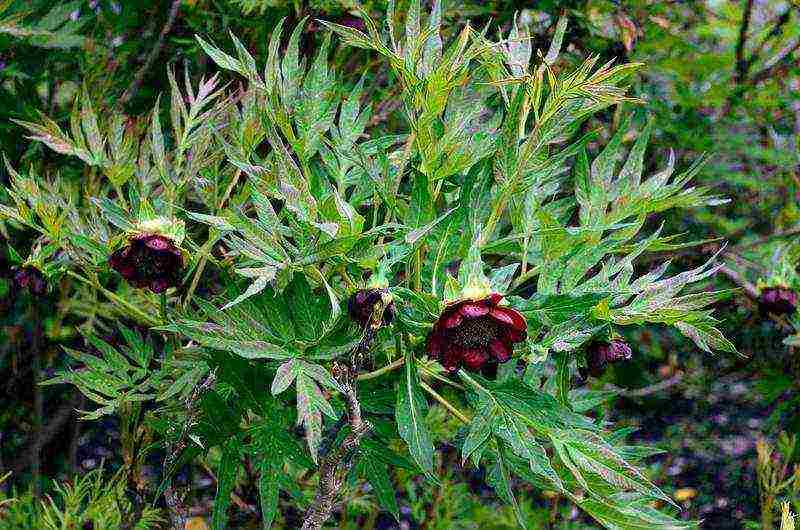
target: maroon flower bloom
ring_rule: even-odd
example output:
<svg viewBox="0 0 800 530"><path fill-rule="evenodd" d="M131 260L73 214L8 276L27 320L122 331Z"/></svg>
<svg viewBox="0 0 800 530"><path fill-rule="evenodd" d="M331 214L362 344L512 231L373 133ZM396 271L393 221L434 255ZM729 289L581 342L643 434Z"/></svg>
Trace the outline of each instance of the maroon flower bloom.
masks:
<svg viewBox="0 0 800 530"><path fill-rule="evenodd" d="M183 264L183 257L180 251L169 238L156 234L137 234L129 239L128 245L124 246L113 253L110 259L110 266L118 272L133 286L139 288L148 288L155 293L162 293L168 288L178 285Z"/></svg>
<svg viewBox="0 0 800 530"><path fill-rule="evenodd" d="M497 306L503 296L493 292L487 298L476 300L467 299L449 305L440 316L428 338L428 350L430 355L440 360L446 370L453 372L464 366L473 371L479 370L487 363L504 363L510 359L514 344L523 341L527 336L527 324L522 314L512 308Z"/></svg>
<svg viewBox="0 0 800 530"><path fill-rule="evenodd" d="M766 289L762 292L758 301L761 312L765 314L770 313L778 315L786 315L794 313L797 307L798 299L797 293L790 289L782 287L775 287Z"/></svg>
<svg viewBox="0 0 800 530"><path fill-rule="evenodd" d="M372 288L359 290L350 297L348 301L348 311L352 319L357 322L363 327L367 326L373 313L374 307L381 299L385 289ZM394 302L390 302L384 309L382 317L382 325L386 326L390 325L394 318L395 314L395 309Z"/></svg>
<svg viewBox="0 0 800 530"><path fill-rule="evenodd" d="M47 289L47 282L45 276L36 268L32 266L24 266L16 270L14 277L14 281L17 287L21 289L27 289L30 294L37 296L39 296L45 293Z"/></svg>
<svg viewBox="0 0 800 530"><path fill-rule="evenodd" d="M609 342L603 341L593 341L587 348L586 356L587 368L582 375L585 377L587 372L595 377L600 377L603 373L608 365L620 361L630 360L632 357L632 352L630 347L624 340L618 339L614 339Z"/></svg>

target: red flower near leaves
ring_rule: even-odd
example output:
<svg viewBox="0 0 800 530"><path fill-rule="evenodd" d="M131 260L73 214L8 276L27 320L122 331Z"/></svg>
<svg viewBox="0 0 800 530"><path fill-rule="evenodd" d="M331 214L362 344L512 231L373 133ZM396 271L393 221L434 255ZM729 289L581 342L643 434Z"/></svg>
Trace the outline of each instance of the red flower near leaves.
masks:
<svg viewBox="0 0 800 530"><path fill-rule="evenodd" d="M503 295L493 293L484 299L459 301L448 306L440 316L428 338L428 350L430 355L440 360L446 370L453 372L463 366L473 371L479 370L488 362L504 363L510 359L514 344L523 341L527 336L527 324L522 314L512 308L497 306Z"/></svg>
<svg viewBox="0 0 800 530"><path fill-rule="evenodd" d="M178 285L183 264L183 257L180 251L169 238L156 234L138 234L130 238L128 245L119 249L113 253L110 259L110 266L118 272L133 286L139 288L148 288L155 293L161 293L170 287Z"/></svg>
<svg viewBox="0 0 800 530"><path fill-rule="evenodd" d="M614 339L609 342L601 341L594 341L589 344L587 348L586 358L587 366L585 370L581 369L582 375L585 378L587 374L597 377L601 377L607 366L620 361L626 361L632 359L632 351L629 345L624 340L618 339Z"/></svg>
<svg viewBox="0 0 800 530"><path fill-rule="evenodd" d="M361 327L367 326L370 322L373 312L375 306L381 299L385 289L372 288L370 289L362 289L353 294L348 301L348 311L352 319L359 323ZM381 323L384 327L390 325L394 318L395 314L395 307L393 301L385 307L382 316Z"/></svg>

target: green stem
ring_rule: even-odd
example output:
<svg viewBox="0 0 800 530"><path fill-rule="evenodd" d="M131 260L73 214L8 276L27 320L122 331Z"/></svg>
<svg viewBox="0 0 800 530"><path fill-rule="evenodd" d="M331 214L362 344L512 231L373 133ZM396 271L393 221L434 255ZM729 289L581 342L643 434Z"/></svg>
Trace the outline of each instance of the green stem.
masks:
<svg viewBox="0 0 800 530"><path fill-rule="evenodd" d="M121 186L117 184L112 182L112 185L116 193L118 198L122 204L124 209L128 209L127 201L126 200L124 195L123 194Z"/></svg>
<svg viewBox="0 0 800 530"><path fill-rule="evenodd" d="M509 193L505 189L501 189L493 205L492 210L480 236L482 244L487 242L491 236L505 208Z"/></svg>
<svg viewBox="0 0 800 530"><path fill-rule="evenodd" d="M442 383L447 384L455 388L462 390L465 388L462 385L458 384L434 371L427 368L418 362L418 368L422 374L429 377L437 380Z"/></svg>
<svg viewBox="0 0 800 530"><path fill-rule="evenodd" d="M103 287L95 280L90 280L71 271L67 271L67 275L71 276L95 288L111 301L123 307L127 310L134 314L142 320L152 326L156 326L162 323L158 321L158 320L147 314L129 302L112 292Z"/></svg>
<svg viewBox="0 0 800 530"><path fill-rule="evenodd" d="M242 172L241 170L237 170L220 201L218 208L217 207L218 213L222 209L225 203L231 194L233 189L238 182Z"/></svg>
<svg viewBox="0 0 800 530"><path fill-rule="evenodd" d="M414 261L414 288L417 292L422 293L421 282L421 262L422 264L421 248L418 248L415 254Z"/></svg>
<svg viewBox="0 0 800 530"><path fill-rule="evenodd" d="M218 239L215 233L212 238L211 236L200 250L200 259L193 275L191 283L186 295L181 305L183 310L187 307L199 283L199 280L202 273L209 258L210 250L213 245Z"/></svg>
<svg viewBox="0 0 800 530"><path fill-rule="evenodd" d="M404 357L403 350L402 337L402 333L396 333L394 338L395 340L395 352L398 358L402 360Z"/></svg>
<svg viewBox="0 0 800 530"><path fill-rule="evenodd" d="M521 274L512 284L512 290L517 288L528 280L539 274L539 267L535 266Z"/></svg>
<svg viewBox="0 0 800 530"><path fill-rule="evenodd" d="M164 322L167 322L167 302L166 293L162 292L160 296L160 301L161 317Z"/></svg>
<svg viewBox="0 0 800 530"><path fill-rule="evenodd" d="M422 388L427 392L437 401L441 404L452 414L463 423L468 424L470 423L470 419L428 385L423 381L418 382Z"/></svg>
<svg viewBox="0 0 800 530"><path fill-rule="evenodd" d="M358 375L357 379L361 381L373 379L402 367L405 363L405 359L401 357L401 358L381 368L371 372L365 373Z"/></svg>
<svg viewBox="0 0 800 530"><path fill-rule="evenodd" d="M458 372L459 377L471 386L477 390L486 394L491 395L491 394L486 388L481 385L476 381L464 370L460 369Z"/></svg>
<svg viewBox="0 0 800 530"><path fill-rule="evenodd" d="M357 287L356 283L352 279L348 273L346 269L346 265L343 265L339 271L341 277L344 281L349 289L355 290Z"/></svg>

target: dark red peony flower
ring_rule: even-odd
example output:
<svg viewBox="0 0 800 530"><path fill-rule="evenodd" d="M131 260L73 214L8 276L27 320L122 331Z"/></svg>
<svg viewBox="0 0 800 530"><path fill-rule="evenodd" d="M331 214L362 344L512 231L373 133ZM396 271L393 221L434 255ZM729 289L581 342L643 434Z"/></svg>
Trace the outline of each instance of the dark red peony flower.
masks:
<svg viewBox="0 0 800 530"><path fill-rule="evenodd" d="M796 311L798 299L797 293L790 289L782 287L774 287L763 290L758 301L761 312L765 314L770 313L778 315L785 315L794 313Z"/></svg>
<svg viewBox="0 0 800 530"><path fill-rule="evenodd" d="M381 299L384 294L388 292L386 289L373 288L359 290L348 299L348 311L352 319L357 322L363 327L367 326L373 313L374 307ZM390 302L384 309L382 317L382 325L387 326L393 321L395 314L395 309L394 302Z"/></svg>
<svg viewBox="0 0 800 530"><path fill-rule="evenodd" d="M440 361L447 371L453 372L464 366L473 371L477 371L488 363L504 363L510 359L514 344L523 341L527 336L527 324L522 314L512 308L497 306L503 295L493 293L485 298L477 300L468 299L459 301L447 306L440 316L428 338L428 352Z"/></svg>
<svg viewBox="0 0 800 530"><path fill-rule="evenodd" d="M127 245L114 252L110 259L110 266L118 272L133 286L139 288L148 288L155 293L164 292L167 288L179 285L180 273L184 265L182 253L169 238L158 234L150 234L146 233L132 236L129 240Z"/></svg>
<svg viewBox="0 0 800 530"><path fill-rule="evenodd" d="M594 341L589 344L586 352L587 372L595 377L600 377L606 369L608 365L616 362L630 360L632 357L632 352L630 347L624 340L618 339L613 339L609 342L605 341ZM581 374L585 377L585 373Z"/></svg>
<svg viewBox="0 0 800 530"><path fill-rule="evenodd" d="M47 289L47 282L43 273L33 266L28 265L17 269L14 275L14 281L17 287L21 289L27 289L30 294L39 296L45 293Z"/></svg>

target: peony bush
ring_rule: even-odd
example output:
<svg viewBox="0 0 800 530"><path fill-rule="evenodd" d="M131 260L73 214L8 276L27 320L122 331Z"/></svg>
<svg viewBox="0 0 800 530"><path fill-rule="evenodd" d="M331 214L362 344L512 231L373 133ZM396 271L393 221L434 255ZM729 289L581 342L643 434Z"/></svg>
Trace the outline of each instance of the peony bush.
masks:
<svg viewBox="0 0 800 530"><path fill-rule="evenodd" d="M303 20L286 35L283 20L272 32L267 58L255 59L238 39L196 38L221 72L201 80L170 70L170 89L146 117L95 111L89 87L77 99L68 132L43 115L38 123L21 122L29 138L86 164L85 179L77 183L10 167L9 200L0 210L9 223L40 235L26 259L10 249L18 264L17 283L35 293L58 288L77 302L86 349L67 349L75 364L46 383L75 385L93 405L82 414L89 421L113 414L121 418L128 502L124 519L136 524L147 502L165 502L173 528L184 528L189 514L184 487L175 476L182 465L210 452L219 454L212 528L227 528L231 496L240 472L256 473L263 527L269 528L288 504L303 513L302 528L323 528L337 509L345 484L369 484L380 507L398 518L402 501L392 483L396 471L417 474L429 488L437 488L437 444L457 445L463 466L481 467L498 498L514 507L520 527L528 525L518 500L522 487L561 494L606 528L692 528L697 523L676 518L674 501L643 474L642 463L657 450L626 443L627 432L592 415L605 394L580 387L586 379L634 356L641 345L627 343L624 330L632 326L671 325L705 351L737 352L718 330L709 306L727 294L692 288L718 270L713 260L693 270L674 271L668 261L646 271L638 263L649 253L688 246L657 226L658 213L719 203L722 199L691 183L703 160L676 174L671 152L665 168L646 177L642 161L654 123L639 113L619 120L612 135L596 128L598 115L626 116L637 102L626 96L626 82L643 64L599 64L595 56L574 67L558 58L567 20L559 20L548 49L534 50L530 36L515 25L507 36L467 25L449 42L441 37L439 4L424 14L416 1L406 14L390 9L382 26L362 12L363 25L320 22L327 30L312 58L301 56ZM332 70L330 55L334 40L362 64L380 57L381 82L398 89L403 123L383 126L372 122L366 74ZM426 420L432 406L442 407L463 426L453 439L439 439ZM767 290L762 304L774 313L797 301ZM299 477L312 477L316 494L303 497ZM154 454L162 462L156 478L143 471Z"/></svg>

